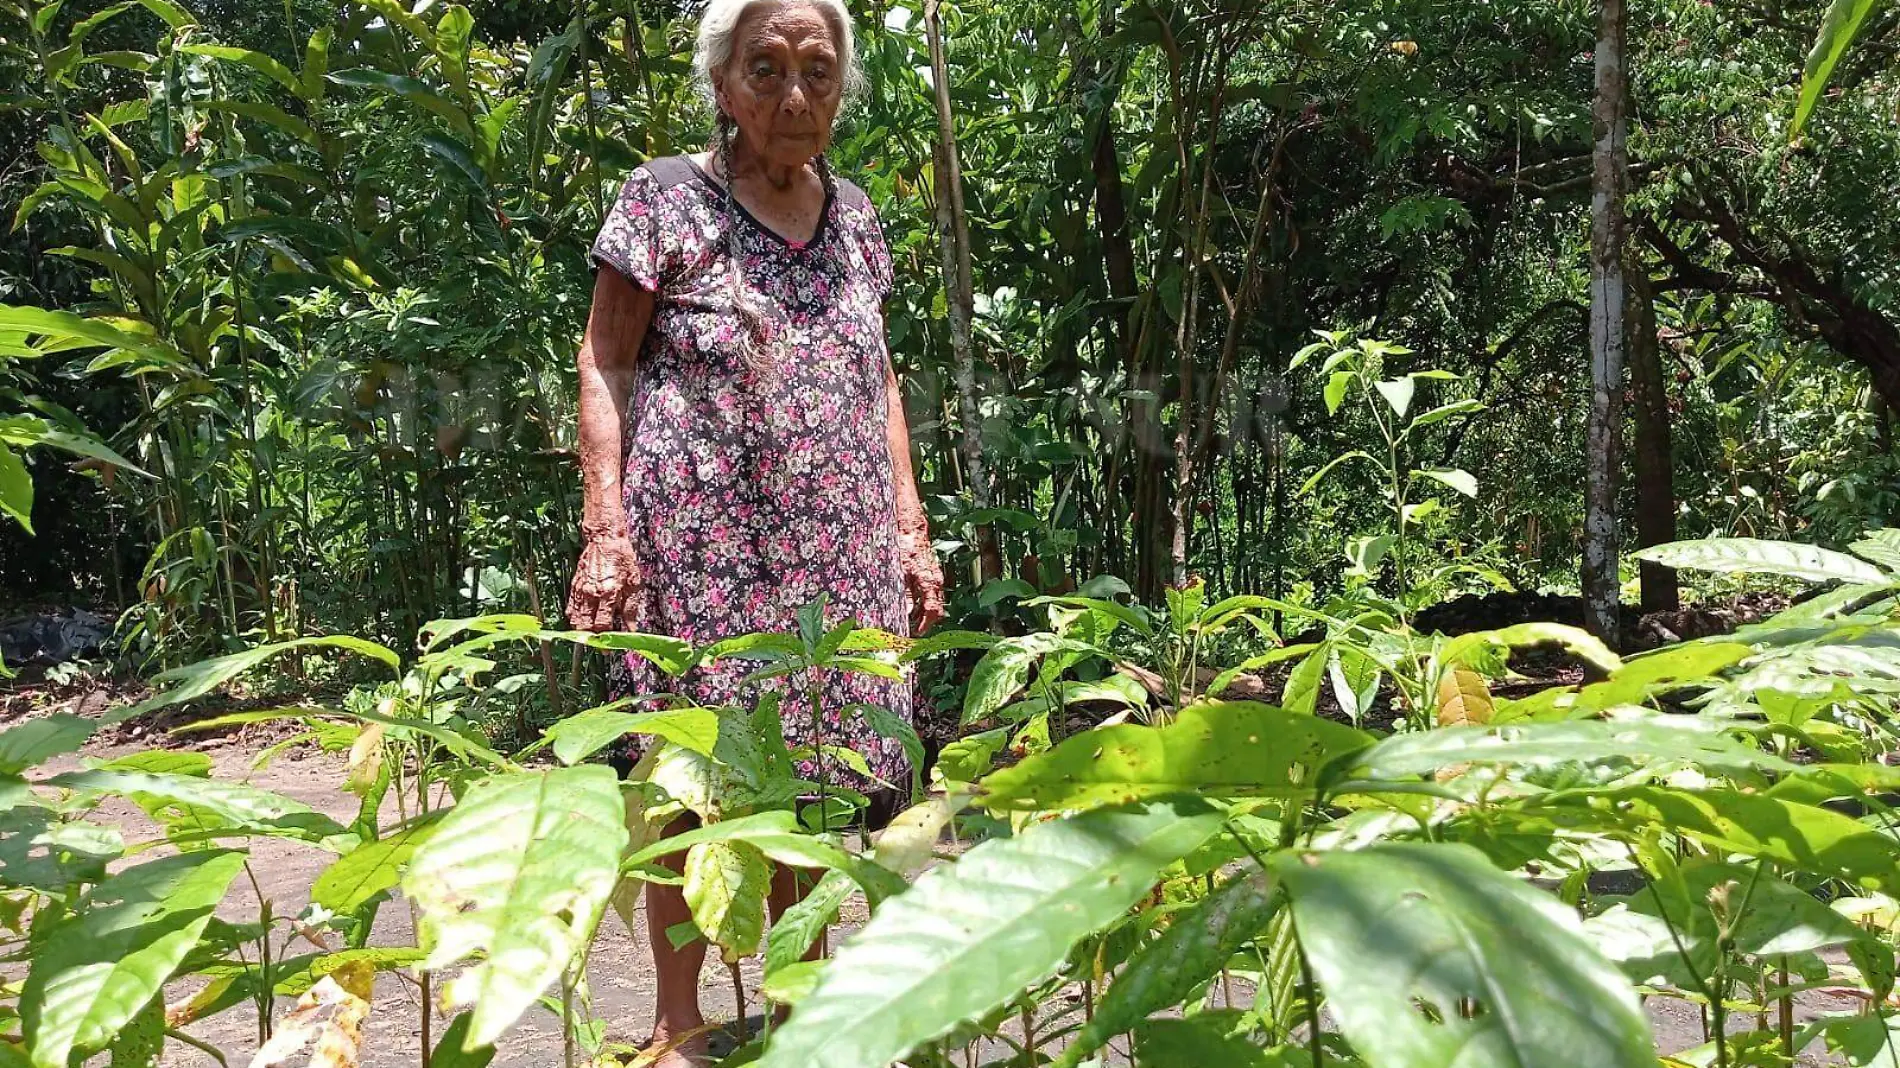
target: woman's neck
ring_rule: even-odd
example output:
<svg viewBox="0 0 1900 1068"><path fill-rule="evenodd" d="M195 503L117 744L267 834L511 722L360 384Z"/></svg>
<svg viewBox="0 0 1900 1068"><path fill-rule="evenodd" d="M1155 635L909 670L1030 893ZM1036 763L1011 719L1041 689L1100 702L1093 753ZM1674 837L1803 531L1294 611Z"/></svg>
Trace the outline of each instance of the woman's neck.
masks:
<svg viewBox="0 0 1900 1068"><path fill-rule="evenodd" d="M734 137L730 143L731 157L721 161L729 171L723 177L729 182L756 177L776 193L785 193L794 189L802 176L806 165L802 163L795 165L782 164L764 160L744 146L743 139Z"/></svg>

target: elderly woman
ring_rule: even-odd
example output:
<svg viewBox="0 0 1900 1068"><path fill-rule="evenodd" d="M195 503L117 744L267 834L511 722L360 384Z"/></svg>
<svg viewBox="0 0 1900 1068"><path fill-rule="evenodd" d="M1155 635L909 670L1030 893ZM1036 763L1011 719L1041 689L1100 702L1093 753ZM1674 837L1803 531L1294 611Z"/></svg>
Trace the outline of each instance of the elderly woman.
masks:
<svg viewBox="0 0 1900 1068"><path fill-rule="evenodd" d="M706 153L648 161L628 177L591 251L599 270L579 358L579 442L584 484L583 548L570 593L569 619L581 628L637 630L704 642L737 633L793 630L798 607L825 598L828 615L900 633L927 628L942 612L942 584L915 487L900 391L886 348L881 306L893 287L891 259L873 207L859 187L834 175L825 156L835 118L858 78L852 28L842 0L712 0L701 23L695 63L716 113L714 143ZM845 711L853 702L872 702L909 718L908 686L869 676L830 673L824 688L823 738L811 738L802 692L787 693L781 709L790 744L852 747L886 783L908 777L902 748ZM696 994L704 942L675 949L664 932L690 915L677 888L647 887L648 927L659 977L654 1042L662 1049L703 1025ZM681 693L704 704L743 701L744 663L718 664L673 681L631 656L612 675L623 694ZM659 1064L689 1064L704 1046L688 1039ZM772 893L775 917L796 895L783 871ZM831 781L868 785L828 760Z"/></svg>

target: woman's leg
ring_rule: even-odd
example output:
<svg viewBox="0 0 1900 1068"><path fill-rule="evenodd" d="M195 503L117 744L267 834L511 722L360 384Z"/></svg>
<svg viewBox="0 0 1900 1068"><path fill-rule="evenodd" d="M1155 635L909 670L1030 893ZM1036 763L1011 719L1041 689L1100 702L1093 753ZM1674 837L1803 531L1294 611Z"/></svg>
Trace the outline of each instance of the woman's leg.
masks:
<svg viewBox="0 0 1900 1068"><path fill-rule="evenodd" d="M681 887L650 884L645 889L647 926L656 972L656 994L652 1044L655 1048L670 1044L683 1035L705 1026L698 999L699 977L708 946L700 937L677 949L666 935L669 928L692 919ZM660 1059L654 1068L671 1068L692 1063L688 1058L705 1056L707 1039L702 1034L679 1043L674 1054ZM674 836L698 825L695 819L688 815L666 826L662 836ZM658 859L660 864L678 873L682 870L686 855L682 852Z"/></svg>

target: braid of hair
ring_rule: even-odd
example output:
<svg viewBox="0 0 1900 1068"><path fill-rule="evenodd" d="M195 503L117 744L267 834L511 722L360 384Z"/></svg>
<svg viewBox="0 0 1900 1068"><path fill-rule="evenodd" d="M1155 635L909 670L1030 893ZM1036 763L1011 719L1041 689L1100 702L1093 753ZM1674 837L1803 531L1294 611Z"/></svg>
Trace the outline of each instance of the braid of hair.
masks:
<svg viewBox="0 0 1900 1068"><path fill-rule="evenodd" d="M724 172L724 192L731 301L744 329L739 348L742 361L757 382L765 382L776 374L771 335L764 314L745 291L738 225L732 145L735 121L722 110L718 115L716 124L718 168Z"/></svg>
<svg viewBox="0 0 1900 1068"><path fill-rule="evenodd" d="M834 200L837 192L837 182L826 154L821 152L814 158L814 165L824 191L827 204Z"/></svg>

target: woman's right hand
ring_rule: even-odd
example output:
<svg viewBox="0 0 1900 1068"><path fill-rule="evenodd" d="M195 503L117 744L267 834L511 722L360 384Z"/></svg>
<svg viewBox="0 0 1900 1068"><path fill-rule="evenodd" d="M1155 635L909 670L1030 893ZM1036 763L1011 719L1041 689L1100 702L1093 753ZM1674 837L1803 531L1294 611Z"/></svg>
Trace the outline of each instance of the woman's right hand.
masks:
<svg viewBox="0 0 1900 1068"><path fill-rule="evenodd" d="M584 631L601 632L613 630L629 620L632 600L641 583L641 575L629 537L622 535L598 535L585 538L572 580L566 614L570 625Z"/></svg>

